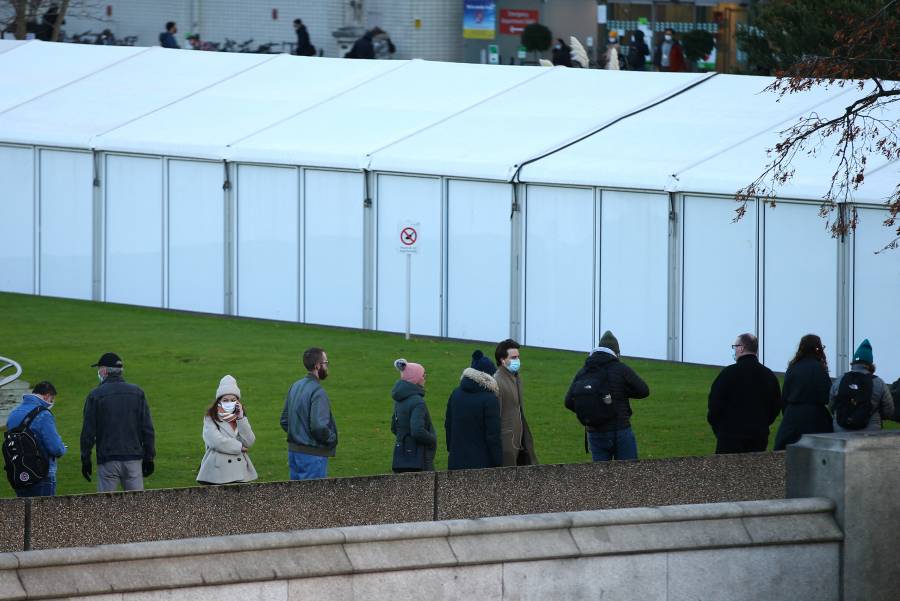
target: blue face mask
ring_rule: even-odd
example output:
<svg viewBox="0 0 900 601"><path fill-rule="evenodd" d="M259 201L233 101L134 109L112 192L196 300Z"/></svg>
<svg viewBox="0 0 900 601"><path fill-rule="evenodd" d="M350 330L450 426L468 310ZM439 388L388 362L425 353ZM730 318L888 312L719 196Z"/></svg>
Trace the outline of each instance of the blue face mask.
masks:
<svg viewBox="0 0 900 601"><path fill-rule="evenodd" d="M508 370L513 373L517 373L521 367L520 359L516 358L517 359L511 359L507 367Z"/></svg>

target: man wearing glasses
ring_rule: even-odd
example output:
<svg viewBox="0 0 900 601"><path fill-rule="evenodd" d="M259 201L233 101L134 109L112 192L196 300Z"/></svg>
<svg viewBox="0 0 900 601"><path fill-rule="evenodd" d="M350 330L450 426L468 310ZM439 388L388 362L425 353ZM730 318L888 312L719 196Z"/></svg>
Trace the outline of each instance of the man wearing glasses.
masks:
<svg viewBox="0 0 900 601"><path fill-rule="evenodd" d="M780 385L774 373L758 361L758 338L752 334L745 333L739 335L732 346L735 363L723 369L712 384L709 395L707 419L717 438L716 454L765 451L768 443L769 427L774 421L781 409Z"/></svg>
<svg viewBox="0 0 900 601"><path fill-rule="evenodd" d="M328 360L324 349L313 347L304 351L302 359L307 375L293 384L287 395L280 421L281 427L287 433L290 480L318 479L326 477L328 457L334 457L338 439L337 431L328 396L320 384L328 377Z"/></svg>

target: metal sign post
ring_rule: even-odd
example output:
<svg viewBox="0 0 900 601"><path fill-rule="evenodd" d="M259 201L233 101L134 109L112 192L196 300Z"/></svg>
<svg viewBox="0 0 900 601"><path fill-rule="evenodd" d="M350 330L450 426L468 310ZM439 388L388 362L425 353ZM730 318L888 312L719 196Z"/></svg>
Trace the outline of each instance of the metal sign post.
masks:
<svg viewBox="0 0 900 601"><path fill-rule="evenodd" d="M409 341L411 334L411 255L418 253L418 248L417 243L419 239L420 223L401 222L399 226L400 236L400 244L398 251L406 255L406 288L405 309L406 313L405 328L405 339Z"/></svg>

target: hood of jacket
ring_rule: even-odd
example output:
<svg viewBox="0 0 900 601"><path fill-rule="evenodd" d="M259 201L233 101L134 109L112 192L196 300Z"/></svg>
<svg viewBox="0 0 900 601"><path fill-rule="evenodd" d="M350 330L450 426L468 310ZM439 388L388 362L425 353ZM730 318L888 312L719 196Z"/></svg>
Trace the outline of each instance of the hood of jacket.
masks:
<svg viewBox="0 0 900 601"><path fill-rule="evenodd" d="M467 393L471 393L478 392L482 390L486 390L494 394L499 396L499 388L494 378L488 374L472 368L467 368L462 371L460 388Z"/></svg>
<svg viewBox="0 0 900 601"><path fill-rule="evenodd" d="M37 395L32 393L27 393L23 395L22 400L23 404L35 407L40 406L49 409L53 406L49 403L47 403L44 399Z"/></svg>
<svg viewBox="0 0 900 601"><path fill-rule="evenodd" d="M404 380L397 380L394 385L391 392L392 399L397 402L402 402L411 396L417 395L424 397L425 393L425 389L423 387Z"/></svg>
<svg viewBox="0 0 900 601"><path fill-rule="evenodd" d="M595 351L586 360L584 366L585 369L597 369L607 365L610 363L618 361L618 358L614 355L604 351Z"/></svg>

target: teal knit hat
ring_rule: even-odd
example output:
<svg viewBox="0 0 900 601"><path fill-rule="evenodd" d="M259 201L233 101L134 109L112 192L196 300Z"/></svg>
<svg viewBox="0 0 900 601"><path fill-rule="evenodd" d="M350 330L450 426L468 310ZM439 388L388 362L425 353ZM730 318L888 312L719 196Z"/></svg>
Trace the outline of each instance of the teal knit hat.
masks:
<svg viewBox="0 0 900 601"><path fill-rule="evenodd" d="M854 353L852 363L861 362L870 364L874 364L872 346L868 339L864 339L860 344Z"/></svg>

